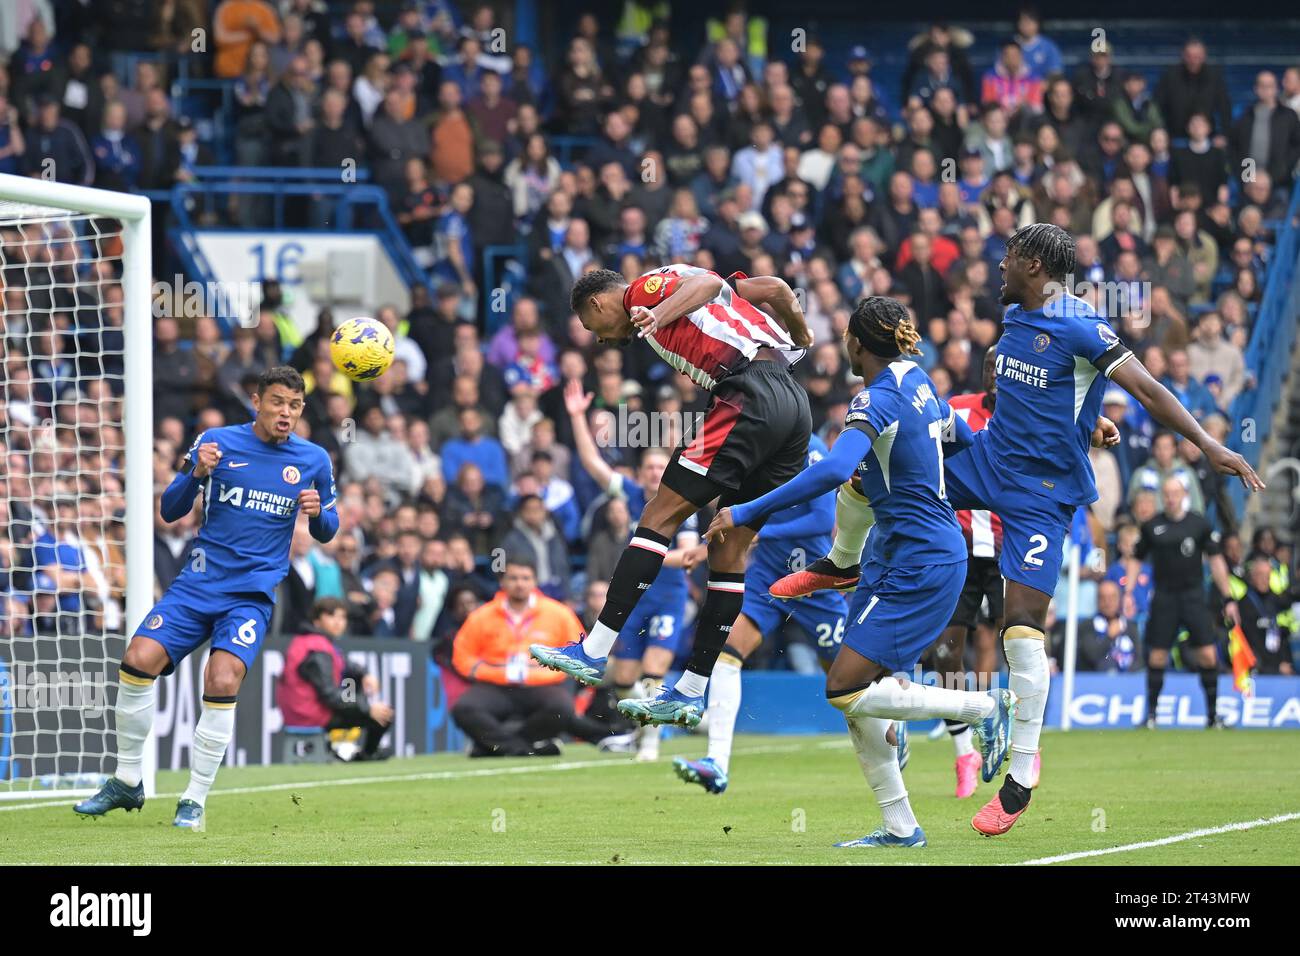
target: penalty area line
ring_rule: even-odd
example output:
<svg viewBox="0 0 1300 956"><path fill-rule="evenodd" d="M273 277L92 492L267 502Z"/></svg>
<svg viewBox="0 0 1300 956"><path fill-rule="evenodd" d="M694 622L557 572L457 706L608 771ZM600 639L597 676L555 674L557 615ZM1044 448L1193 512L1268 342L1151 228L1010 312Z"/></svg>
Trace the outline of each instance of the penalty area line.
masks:
<svg viewBox="0 0 1300 956"><path fill-rule="evenodd" d="M1033 865L1048 865L1113 854L1158 847L1214 835L1241 831L1293 821L1300 820L1300 811L1247 821L1226 824L1221 826L1199 829L1152 840L1093 850L1082 851L1024 861L1014 865L1026 866Z"/></svg>

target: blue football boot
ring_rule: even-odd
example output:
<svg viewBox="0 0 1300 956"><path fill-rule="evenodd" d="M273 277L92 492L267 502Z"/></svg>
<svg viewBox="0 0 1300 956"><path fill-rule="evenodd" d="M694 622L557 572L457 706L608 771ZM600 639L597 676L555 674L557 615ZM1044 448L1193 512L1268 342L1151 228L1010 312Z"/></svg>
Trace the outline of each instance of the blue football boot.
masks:
<svg viewBox="0 0 1300 956"><path fill-rule="evenodd" d="M580 641L557 647L540 643L531 645L529 649L532 657L545 667L562 672L580 683L591 686L596 686L603 682L606 658L597 659L587 656Z"/></svg>
<svg viewBox="0 0 1300 956"><path fill-rule="evenodd" d="M673 724L691 729L699 725L705 708L704 696L688 697L673 689L664 687L652 698L628 698L618 703L617 709L625 716L644 724Z"/></svg>
<svg viewBox="0 0 1300 956"><path fill-rule="evenodd" d="M990 782L998 773L1009 750L1011 731L1017 707L1017 696L1008 689L994 689L987 692L996 703L994 711L990 716L970 724L983 756L981 772L984 782Z"/></svg>
<svg viewBox="0 0 1300 956"><path fill-rule="evenodd" d="M673 759L673 769L677 776L685 782L699 784L710 794L721 794L727 789L729 778L727 772L712 758L706 757L695 762L679 756Z"/></svg>
<svg viewBox="0 0 1300 956"><path fill-rule="evenodd" d="M85 817L99 817L116 808L140 811L145 801L143 786L141 782L131 787L115 777L111 777L102 785L97 793L73 806L74 812Z"/></svg>
<svg viewBox="0 0 1300 956"><path fill-rule="evenodd" d="M895 836L882 827L859 839L835 844L839 848L877 847L894 848L925 847L927 843L923 830L918 825L911 835L905 837Z"/></svg>
<svg viewBox="0 0 1300 956"><path fill-rule="evenodd" d="M204 807L192 800L182 799L178 803L173 823L174 827L190 829L196 831L205 830Z"/></svg>

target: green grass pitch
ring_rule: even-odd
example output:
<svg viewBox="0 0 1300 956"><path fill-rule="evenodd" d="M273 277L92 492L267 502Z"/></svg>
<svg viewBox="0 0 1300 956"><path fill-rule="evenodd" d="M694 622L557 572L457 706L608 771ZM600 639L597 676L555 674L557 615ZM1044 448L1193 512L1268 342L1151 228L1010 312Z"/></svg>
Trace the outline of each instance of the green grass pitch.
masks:
<svg viewBox="0 0 1300 956"><path fill-rule="evenodd" d="M34 801L0 801L0 860L7 864L384 864L447 863L484 864L1009 864L1143 843L1292 813L1298 817L1076 861L1128 865L1294 863L1300 852L1300 735L1286 732L1111 731L1044 734L1044 777L1030 809L1008 836L989 840L972 832L967 821L999 784L985 784L968 801L954 799L951 743L914 734L907 784L930 846L916 851L836 850L830 844L873 830L880 819L845 738L739 736L729 792L719 798L676 780L668 763L673 754L701 755L701 737L666 740L660 762L639 765L626 755L601 755L588 745L572 745L557 759L470 760L458 755L430 756L372 764L223 768L208 803L208 830L195 834L170 827L184 773L161 773L159 793L140 814L115 811L101 820L78 819L66 803L33 807Z"/></svg>

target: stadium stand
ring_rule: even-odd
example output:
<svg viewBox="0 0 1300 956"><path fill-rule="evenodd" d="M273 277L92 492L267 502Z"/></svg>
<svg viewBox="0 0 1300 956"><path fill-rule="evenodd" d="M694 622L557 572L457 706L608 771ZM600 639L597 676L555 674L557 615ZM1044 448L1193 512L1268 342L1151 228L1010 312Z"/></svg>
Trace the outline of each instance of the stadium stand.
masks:
<svg viewBox="0 0 1300 956"><path fill-rule="evenodd" d="M394 371L368 387L349 384L328 363L329 304L305 326L291 315L292 276L262 283L252 311L221 301L205 314L158 319L155 338L158 488L200 427L248 420L250 375L284 361L306 373L310 391L303 430L336 457L342 532L331 544L308 546L282 609L333 596L347 601L352 632L423 640L446 669L457 624L493 593L491 554L507 540L559 565L546 589L592 620L585 573L589 543L611 536L607 497L578 464L562 391L576 377L594 394L593 420L617 410L695 413L706 397L638 341L624 350L599 346L567 309L572 280L599 266L634 276L671 261L785 277L802 292L817 346L797 368L823 438L833 441L855 389L839 343L855 300L868 292L901 297L918 316L925 366L946 396L978 389L983 355L1000 335L997 266L1010 232L1029 221L1054 221L1079 237L1079 283L1145 362L1203 420L1258 465L1300 448L1300 377L1293 375L1300 241L1300 59L1275 24L1115 20L1100 39L1085 21L991 22L871 24L837 4L819 4L814 28L781 5L755 3L714 20L670 2L572 5L553 18L544 3L180 0L166 4L28 2L25 22L0 17L0 172L40 175L52 158L58 179L144 193L155 201L155 276L214 279L195 237L198 230L373 234L408 294L409 309L378 300L365 303L399 338ZM1151 516L1160 475L1182 474L1225 539L1236 578L1256 552L1271 560L1277 594L1295 599L1289 564L1298 529L1287 491L1252 505L1194 458L1153 459L1154 424L1115 395L1124 444L1094 455L1102 497L1088 516L1096 553L1087 566L1080 616L1093 618L1099 581L1124 581L1119 557L1132 524ZM41 422L53 415L62 361L79 362L79 342L114 330L112 281L93 310L31 309L27 271L6 260L2 487L29 487ZM0 616L5 640L64 626L105 627L88 612L71 625L41 611L66 587L87 588L71 552L57 577L41 571L40 513L16 515L0 491ZM101 409L103 479L96 488L45 491L99 494L114 509L113 425L121 376L80 366L76 400ZM193 525L158 530L158 588L166 588ZM809 639L792 629L750 666L815 668L811 655L786 652ZM521 521L517 501L539 493L555 520L546 534ZM1123 615L1140 623L1146 612L1142 587L1125 589ZM631 474L635 453L609 446L608 463ZM287 634L305 624L285 610L277 624ZM398 588L372 584L383 569L397 571ZM99 589L120 599L120 580Z"/></svg>

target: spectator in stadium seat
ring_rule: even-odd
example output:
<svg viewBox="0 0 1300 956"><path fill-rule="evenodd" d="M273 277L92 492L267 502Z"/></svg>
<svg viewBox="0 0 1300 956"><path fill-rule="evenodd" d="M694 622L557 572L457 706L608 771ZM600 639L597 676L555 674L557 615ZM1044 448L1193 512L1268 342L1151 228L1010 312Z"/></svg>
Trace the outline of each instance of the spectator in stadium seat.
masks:
<svg viewBox="0 0 1300 956"><path fill-rule="evenodd" d="M473 188L468 182L459 182L451 189L449 201L445 210L438 220L435 229L435 246L438 255L432 273L436 280L457 283L466 297L472 302L477 300L477 287L474 280L474 239L469 223L469 215L475 200Z"/></svg>
<svg viewBox="0 0 1300 956"><path fill-rule="evenodd" d="M84 136L76 125L61 117L61 109L58 101L47 95L37 98L36 121L28 131L22 168L25 175L51 176L58 182L89 185L93 182L95 171L93 156Z"/></svg>
<svg viewBox="0 0 1300 956"><path fill-rule="evenodd" d="M769 122L762 121L755 124L751 131L749 146L737 151L732 160L731 174L738 182L749 186L752 196L750 209L756 210L760 208L768 188L782 178L784 167L784 160L781 148L776 142L773 128Z"/></svg>
<svg viewBox="0 0 1300 956"><path fill-rule="evenodd" d="M560 601L567 600L569 581L569 556L564 534L548 511L546 503L537 495L524 495L516 505L512 521L501 542L501 546L507 555L524 556L534 565L539 589L548 596Z"/></svg>
<svg viewBox="0 0 1300 956"><path fill-rule="evenodd" d="M468 181L474 197L468 217L470 234L473 238L475 261L482 261L484 251L488 246L513 244L519 236L513 215L513 196L503 180L504 154L498 142L486 139L481 146L477 169Z"/></svg>
<svg viewBox="0 0 1300 956"><path fill-rule="evenodd" d="M1148 519L1139 517L1137 499L1144 491L1152 496L1152 508L1156 507L1156 499L1166 480L1172 477L1180 480L1188 495L1188 509L1198 514L1205 514L1205 502L1201 487L1193 469L1177 457L1177 439L1172 432L1161 431L1152 442L1152 455L1143 466L1135 470L1128 487L1128 500L1132 514L1139 523Z"/></svg>
<svg viewBox="0 0 1300 956"><path fill-rule="evenodd" d="M427 152L427 136L422 125L415 118L405 118L401 115L400 92L393 90L387 95L382 106L375 116L366 135L369 154L369 164L374 181L394 197L409 195L411 184L408 174L412 160L423 160ZM338 104L336 100L330 107L331 115L336 115ZM336 136L345 137L344 127L340 126ZM434 200L433 209L439 208L440 204ZM359 155L353 157L359 161Z"/></svg>
<svg viewBox="0 0 1300 956"><path fill-rule="evenodd" d="M26 149L26 143L22 131L21 117L19 111L4 94L0 92L0 173L14 175L20 173L22 166L22 158Z"/></svg>
<svg viewBox="0 0 1300 956"><path fill-rule="evenodd" d="M233 79L243 72L250 47L256 40L268 44L277 44L281 39L281 26L279 17L272 5L264 0L222 0L213 12L213 38L216 49L213 70L218 78Z"/></svg>
<svg viewBox="0 0 1300 956"><path fill-rule="evenodd" d="M398 629L396 605L400 584L399 575L390 567L379 567L369 581L369 591L372 601L368 614L366 635L379 638L405 638L410 636Z"/></svg>
<svg viewBox="0 0 1300 956"><path fill-rule="evenodd" d="M490 486L502 491L509 485L509 480L505 454L500 443L494 438L484 433L482 416L476 408L465 407L458 410L459 437L449 439L441 447L444 477L450 483L456 483L462 466L473 463L480 469L484 481Z"/></svg>
<svg viewBox="0 0 1300 956"><path fill-rule="evenodd" d="M1163 379L1163 383L1178 398L1179 402L1199 420L1215 411L1215 405L1205 386L1191 375L1189 357L1186 349L1178 348L1170 351L1168 356L1169 362L1168 375Z"/></svg>
<svg viewBox="0 0 1300 956"><path fill-rule="evenodd" d="M379 404L373 404L360 417L361 428L357 429L350 443L344 442L344 462L348 476L355 480L364 481L375 477L387 491L397 494L410 488L416 472L416 466L410 451L402 440L396 437Z"/></svg>
<svg viewBox="0 0 1300 956"><path fill-rule="evenodd" d="M1041 111L1043 103L1043 83L1024 61L1024 53L1018 42L1013 39L1002 44L998 59L992 68L984 73L982 80L980 102L985 105L995 104L1005 109L1014 125Z"/></svg>
<svg viewBox="0 0 1300 956"><path fill-rule="evenodd" d="M180 161L178 127L171 117L171 106L166 94L161 88L154 88L147 93L144 123L133 132L141 148L141 166L138 188L142 190L170 189L174 185ZM167 217L155 217L155 223L165 223Z"/></svg>
<svg viewBox="0 0 1300 956"><path fill-rule="evenodd" d="M178 323L174 318L163 316L156 320L154 326L154 357L153 380L154 406L159 415L166 411L188 413L194 406L195 385L198 374L197 361L191 349L180 348Z"/></svg>
<svg viewBox="0 0 1300 956"><path fill-rule="evenodd" d="M1245 366L1242 351L1224 338L1222 318L1215 312L1209 312L1201 315L1196 324L1193 341L1187 346L1190 376L1203 382L1210 373L1220 376L1221 388L1218 400L1220 407L1228 408L1245 386Z"/></svg>
<svg viewBox="0 0 1300 956"><path fill-rule="evenodd" d="M1097 123L1111 115L1111 101L1119 92L1120 78L1113 65L1113 49L1104 39L1090 47L1088 62L1081 64L1074 74L1073 83L1077 98L1084 113L1092 122Z"/></svg>
<svg viewBox="0 0 1300 956"><path fill-rule="evenodd" d="M898 273L898 280L909 295L912 308L921 322L944 315L950 306L942 276L934 266L932 259L933 246L929 236L919 230L910 236L910 261Z"/></svg>
<svg viewBox="0 0 1300 956"><path fill-rule="evenodd" d="M1015 38L1023 52L1026 65L1035 77L1045 80L1063 71L1063 61L1059 47L1041 32L1041 15L1034 9L1027 7L1021 9L1017 19L1017 30Z"/></svg>
<svg viewBox="0 0 1300 956"><path fill-rule="evenodd" d="M1278 189L1290 193L1297 161L1300 161L1300 119L1292 109L1278 100L1278 78L1267 70L1261 70L1255 80L1255 102L1245 109L1232 128L1230 146L1233 169L1242 169L1243 159L1253 159L1258 169L1266 170Z"/></svg>
<svg viewBox="0 0 1300 956"><path fill-rule="evenodd" d="M309 158L310 135L315 126L314 113L316 90L308 72L308 64L305 57L297 55L267 95L266 106L266 122L271 141L271 159L273 164L293 167L306 165Z"/></svg>
<svg viewBox="0 0 1300 956"><path fill-rule="evenodd" d="M538 591L535 568L526 557L509 556L501 578L501 592L488 604L472 611L455 637L454 662L457 672L472 683L453 707L453 719L475 743L470 756L531 756L560 754L553 738L565 732L596 743L609 735L609 725L577 714L566 678L537 664L527 655L528 644L539 641L556 646L583 638L583 626L571 609Z"/></svg>
<svg viewBox="0 0 1300 956"><path fill-rule="evenodd" d="M157 497L155 495L153 552L154 568L154 587L157 595L165 591L190 559L197 523L193 515L187 515L179 521L169 524L160 517Z"/></svg>
<svg viewBox="0 0 1300 956"><path fill-rule="evenodd" d="M1170 182L1181 190L1185 184L1194 183L1199 189L1199 194L1208 203L1226 199L1227 167L1227 153L1211 139L1212 128L1206 114L1195 111L1186 122L1187 145L1174 148L1171 155Z"/></svg>
<svg viewBox="0 0 1300 956"><path fill-rule="evenodd" d="M448 528L466 537L475 555L486 555L494 545L506 520L504 486L485 484L483 472L476 464L466 463L450 481L441 513Z"/></svg>
<svg viewBox="0 0 1300 956"><path fill-rule="evenodd" d="M479 138L476 122L463 108L464 99L460 85L445 78L439 87L438 108L428 120L432 163L435 181L443 185L462 182L474 171L476 146Z"/></svg>
<svg viewBox="0 0 1300 956"><path fill-rule="evenodd" d="M504 183L511 192L514 217L529 223L540 213L559 183L561 171L560 163L550 154L547 138L537 131L525 138L523 152L509 161L504 172ZM567 226L567 214L554 222L554 226L558 229L562 224Z"/></svg>
<svg viewBox="0 0 1300 956"><path fill-rule="evenodd" d="M1079 670L1118 673L1127 672L1141 668L1140 636L1137 622L1124 613L1121 586L1113 580L1103 580L1098 584L1096 613L1090 620L1081 622L1079 626L1076 665Z"/></svg>
<svg viewBox="0 0 1300 956"><path fill-rule="evenodd" d="M1180 64L1171 65L1162 76L1156 88L1156 99L1170 131L1186 129L1192 115L1199 113L1205 116L1216 139L1216 149L1226 145L1226 136L1231 124L1232 112L1226 84L1220 69L1208 64L1205 44L1193 36L1184 43Z"/></svg>
<svg viewBox="0 0 1300 956"><path fill-rule="evenodd" d="M348 13L344 19L342 36L332 45L329 54L330 58L345 61L349 66L353 76L360 75L371 55L381 47L370 41L366 34L366 19L361 13L354 10Z"/></svg>
<svg viewBox="0 0 1300 956"><path fill-rule="evenodd" d="M516 361L519 354L519 337L525 334L537 333L542 335L539 351L540 358L552 366L556 360L556 350L554 342L542 332L540 314L536 300L528 297L521 297L514 302L509 323L503 325L493 336L488 345L486 357L488 363L499 369L504 369Z"/></svg>
<svg viewBox="0 0 1300 956"><path fill-rule="evenodd" d="M1143 263L1143 277L1154 285L1166 288L1176 309L1183 313L1197 290L1193 266L1181 250L1172 226L1164 225L1156 230L1151 252Z"/></svg>
<svg viewBox="0 0 1300 956"><path fill-rule="evenodd" d="M1146 143L1155 129L1165 127L1165 121L1155 100L1147 88L1146 77L1139 71L1129 71L1124 75L1121 92L1113 101L1113 115L1130 143L1137 142Z"/></svg>
<svg viewBox="0 0 1300 956"><path fill-rule="evenodd" d="M501 416L498 423L498 435L503 448L512 457L518 454L530 439L533 425L542 419L543 415L537 405L537 392L528 381L517 381L511 388L511 398Z"/></svg>

